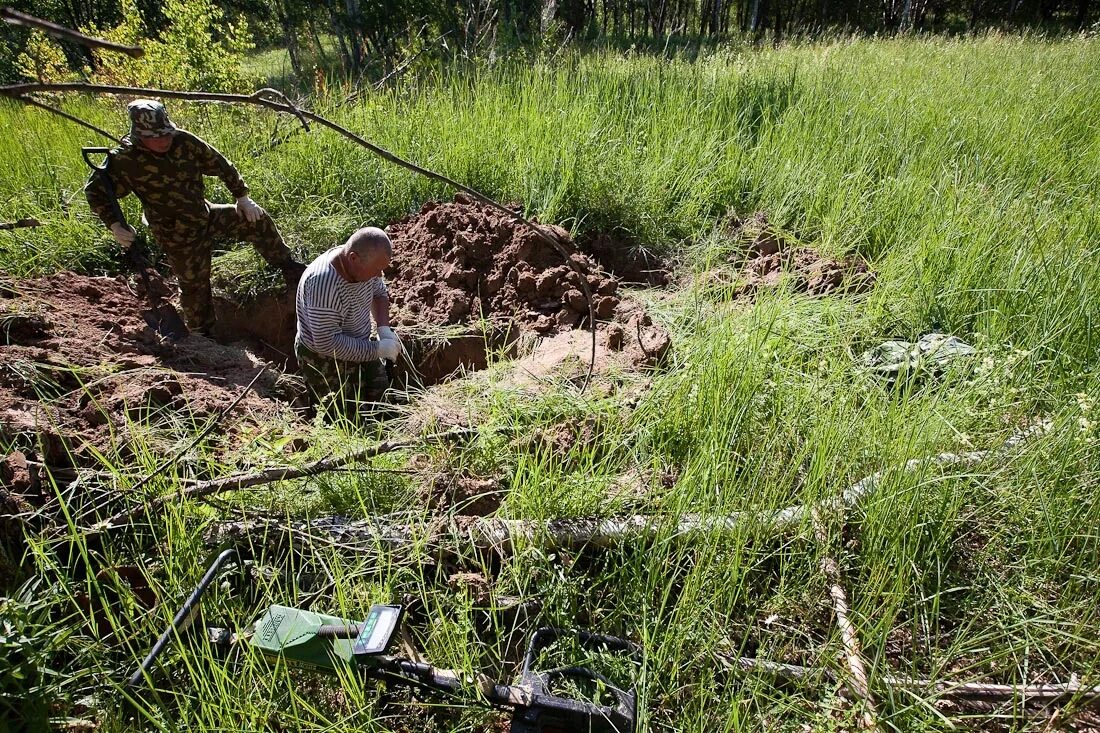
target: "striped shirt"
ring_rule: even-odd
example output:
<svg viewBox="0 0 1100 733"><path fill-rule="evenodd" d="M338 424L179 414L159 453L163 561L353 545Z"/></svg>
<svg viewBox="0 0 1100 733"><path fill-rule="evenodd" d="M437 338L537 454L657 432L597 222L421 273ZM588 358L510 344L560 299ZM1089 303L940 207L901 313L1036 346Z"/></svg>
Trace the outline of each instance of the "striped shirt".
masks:
<svg viewBox="0 0 1100 733"><path fill-rule="evenodd" d="M346 282L336 271L333 262L343 248L341 244L322 254L309 265L300 279L296 295L297 329L296 340L318 355L343 361L362 362L378 359L378 342L370 340L372 325L372 305L375 298L388 298L388 291L381 276L359 283Z"/></svg>

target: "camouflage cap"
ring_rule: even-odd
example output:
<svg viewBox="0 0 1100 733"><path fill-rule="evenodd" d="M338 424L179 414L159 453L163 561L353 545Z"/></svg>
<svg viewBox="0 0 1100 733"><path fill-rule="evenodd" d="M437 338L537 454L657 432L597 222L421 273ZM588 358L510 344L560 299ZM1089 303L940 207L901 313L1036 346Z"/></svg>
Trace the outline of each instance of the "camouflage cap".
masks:
<svg viewBox="0 0 1100 733"><path fill-rule="evenodd" d="M174 133L177 129L168 117L167 110L161 102L150 99L138 99L128 104L128 110L131 122L130 135L144 138L157 137Z"/></svg>

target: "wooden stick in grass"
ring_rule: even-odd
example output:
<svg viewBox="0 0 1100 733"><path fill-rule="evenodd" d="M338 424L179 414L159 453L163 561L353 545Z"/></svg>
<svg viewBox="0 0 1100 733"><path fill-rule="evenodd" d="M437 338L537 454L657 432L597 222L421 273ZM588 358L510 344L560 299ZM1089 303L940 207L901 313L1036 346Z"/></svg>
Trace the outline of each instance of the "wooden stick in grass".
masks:
<svg viewBox="0 0 1100 733"><path fill-rule="evenodd" d="M828 552L829 536L819 510L815 507L810 511L815 536L823 552L821 568L829 584L829 591L837 623L840 630L851 679L850 686L855 695L863 702L865 707L861 719L863 727L867 729L878 730L877 715L857 634L854 626L849 619L849 610L846 593L843 587L841 574L837 563Z"/></svg>
<svg viewBox="0 0 1100 733"><path fill-rule="evenodd" d="M895 689L916 692L935 692L939 698L956 701L999 702L1019 700L1023 702L1048 703L1073 697L1086 705L1100 703L1100 686L1083 685L1078 680L1062 683L1028 684L1001 684L923 679L904 676L885 675L878 678L883 685ZM785 679L798 681L822 674L831 679L835 679L835 673L828 669L818 669L748 657L733 657L716 653L715 658L727 668L743 671L764 672Z"/></svg>
<svg viewBox="0 0 1100 733"><path fill-rule="evenodd" d="M4 231L22 228L29 228L38 227L42 225L38 219L32 217L28 217L12 222L6 222L0 223L0 230Z"/></svg>
<svg viewBox="0 0 1100 733"><path fill-rule="evenodd" d="M386 441L339 456L326 458L301 467L275 467L252 473L235 475L219 479L194 484L171 494L159 497L134 508L120 512L86 530L90 533L96 533L126 525L171 501L202 498L229 491L233 491L267 484L283 480L289 480L322 474L351 463L361 461L387 453L412 447L427 442L448 441L475 435L478 430L471 428L459 428L415 439L400 441ZM162 465L138 484L143 485L167 466Z"/></svg>
<svg viewBox="0 0 1100 733"><path fill-rule="evenodd" d="M594 297L587 280L587 275L572 258L572 254L554 234L484 194L449 177L435 172L399 157L387 150L370 142L348 129L328 119L295 105L280 91L268 88L258 90L250 95L92 84L80 82L60 83L31 83L0 86L0 94L21 102L56 111L39 103L32 102L31 94L46 92L60 93L79 92L102 95L149 96L204 102L235 104L252 104L276 111L295 115L308 132L311 121L334 131L391 163L461 191L532 230L542 241L552 247L578 275L578 284L588 303L588 315L591 332L590 363L580 391L585 391L593 376L596 357L596 322ZM71 115L63 114L67 119L72 119Z"/></svg>

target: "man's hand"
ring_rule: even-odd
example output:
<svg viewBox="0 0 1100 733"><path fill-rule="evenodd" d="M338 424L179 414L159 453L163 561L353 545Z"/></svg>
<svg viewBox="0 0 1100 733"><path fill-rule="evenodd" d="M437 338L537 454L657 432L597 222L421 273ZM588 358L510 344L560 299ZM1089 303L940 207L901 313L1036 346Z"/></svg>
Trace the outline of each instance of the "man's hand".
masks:
<svg viewBox="0 0 1100 733"><path fill-rule="evenodd" d="M387 326L383 326L378 328L378 334L380 339L392 339L397 340L400 345L400 340L396 333L393 330L393 329Z"/></svg>
<svg viewBox="0 0 1100 733"><path fill-rule="evenodd" d="M261 207L248 196L244 196L236 199L236 210L238 215L250 223L255 222L261 219L265 212Z"/></svg>
<svg viewBox="0 0 1100 733"><path fill-rule="evenodd" d="M377 352L379 358L392 361L397 359L401 351L400 342L395 338L381 338L378 342Z"/></svg>
<svg viewBox="0 0 1100 733"><path fill-rule="evenodd" d="M110 230L117 241L123 250L128 250L135 240L136 232L131 228L124 224L117 222L111 225Z"/></svg>

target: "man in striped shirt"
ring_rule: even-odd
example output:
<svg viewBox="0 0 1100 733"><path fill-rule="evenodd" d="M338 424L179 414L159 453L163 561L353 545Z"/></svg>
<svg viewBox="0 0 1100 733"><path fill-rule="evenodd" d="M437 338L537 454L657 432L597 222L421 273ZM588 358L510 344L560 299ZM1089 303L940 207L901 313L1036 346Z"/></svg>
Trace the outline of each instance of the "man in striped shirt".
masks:
<svg viewBox="0 0 1100 733"><path fill-rule="evenodd" d="M307 267L299 282L296 297L297 325L295 352L303 375L315 400L350 416L358 415L361 402L379 402L389 383L382 359L394 360L401 351L400 343L389 323L389 297L382 275L392 256L392 243L384 230L367 226L354 232L345 243L322 254ZM378 340L371 339L372 325L377 325Z"/></svg>

